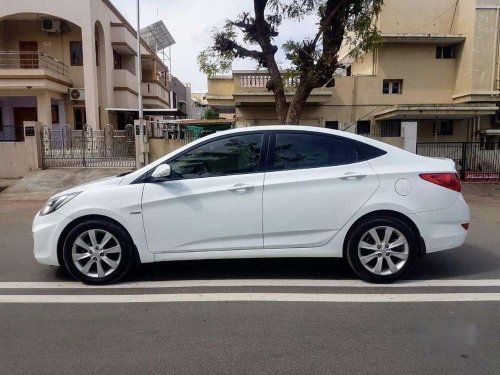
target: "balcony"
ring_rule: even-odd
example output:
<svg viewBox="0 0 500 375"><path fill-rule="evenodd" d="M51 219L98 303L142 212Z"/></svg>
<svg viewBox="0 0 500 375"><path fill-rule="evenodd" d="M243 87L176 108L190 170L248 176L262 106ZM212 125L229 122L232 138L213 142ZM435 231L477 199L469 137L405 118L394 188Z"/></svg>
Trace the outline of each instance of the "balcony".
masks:
<svg viewBox="0 0 500 375"><path fill-rule="evenodd" d="M170 96L169 91L158 81L153 80L149 81L143 81L141 89L142 89L143 100L145 105L151 108L163 108L170 107Z"/></svg>
<svg viewBox="0 0 500 375"><path fill-rule="evenodd" d="M49 89L63 93L67 93L67 88L72 86L72 82L69 76L69 71L67 66L63 63L41 52L37 51L24 52L18 51L0 51L0 87L12 89L29 87L34 89L41 88Z"/></svg>
<svg viewBox="0 0 500 375"><path fill-rule="evenodd" d="M234 83L234 97L236 105L241 105L257 103L261 104L274 102L273 93L265 88L271 77L265 72L261 73L253 71L233 71ZM318 89L314 89L307 101L309 103L324 103L330 101L332 94L332 89L328 88L320 88ZM295 93L295 88L300 81L296 78L290 78L285 81L285 93L288 101L291 101L293 96Z"/></svg>

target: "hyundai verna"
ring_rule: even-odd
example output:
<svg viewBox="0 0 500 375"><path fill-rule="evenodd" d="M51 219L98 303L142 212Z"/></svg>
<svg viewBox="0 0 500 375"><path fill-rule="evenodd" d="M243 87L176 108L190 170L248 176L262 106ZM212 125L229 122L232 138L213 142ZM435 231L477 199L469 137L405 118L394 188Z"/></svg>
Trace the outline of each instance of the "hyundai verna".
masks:
<svg viewBox="0 0 500 375"><path fill-rule="evenodd" d="M460 181L452 160L421 157L381 142L344 132L318 128L283 126L269 126L238 129L217 133L195 141L132 173L79 186L53 196L36 215L33 223L34 253L38 262L52 266L64 265L74 277L86 283L97 284L117 282L137 263L203 259L286 257L345 257L357 276L372 282L391 282L401 277L414 263L417 257L430 253L461 246L466 238L469 220L469 207L462 197Z"/></svg>

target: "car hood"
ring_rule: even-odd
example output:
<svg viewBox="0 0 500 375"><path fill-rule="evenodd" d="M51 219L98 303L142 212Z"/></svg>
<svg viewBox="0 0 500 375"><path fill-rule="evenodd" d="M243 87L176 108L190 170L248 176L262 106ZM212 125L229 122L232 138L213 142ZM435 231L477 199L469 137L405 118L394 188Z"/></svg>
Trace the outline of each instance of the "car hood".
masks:
<svg viewBox="0 0 500 375"><path fill-rule="evenodd" d="M111 176L113 177L108 177L88 182L74 187L59 193L54 196L58 196L78 192L82 192L113 186L118 186L123 179L124 176Z"/></svg>

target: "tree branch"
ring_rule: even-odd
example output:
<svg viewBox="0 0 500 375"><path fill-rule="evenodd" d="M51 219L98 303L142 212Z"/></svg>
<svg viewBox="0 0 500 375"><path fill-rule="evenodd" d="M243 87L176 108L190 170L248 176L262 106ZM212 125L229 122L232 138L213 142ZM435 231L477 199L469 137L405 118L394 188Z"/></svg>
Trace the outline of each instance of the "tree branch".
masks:
<svg viewBox="0 0 500 375"><path fill-rule="evenodd" d="M321 26L312 43L315 47L321 35L324 31L328 25L330 25L331 22L336 13L345 5L352 0L341 0L339 4L337 5L323 22Z"/></svg>

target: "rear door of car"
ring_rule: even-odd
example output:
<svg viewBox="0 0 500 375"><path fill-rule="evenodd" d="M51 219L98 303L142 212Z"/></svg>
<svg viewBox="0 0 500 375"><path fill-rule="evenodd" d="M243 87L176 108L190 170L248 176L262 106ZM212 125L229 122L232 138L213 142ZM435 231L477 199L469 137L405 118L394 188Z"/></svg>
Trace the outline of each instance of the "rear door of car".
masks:
<svg viewBox="0 0 500 375"><path fill-rule="evenodd" d="M263 205L263 231L265 248L305 248L322 246L334 237L347 221L364 205L379 187L379 179L357 146L357 142L346 138L318 132L296 131L278 131L271 134L267 169L264 182Z"/></svg>

